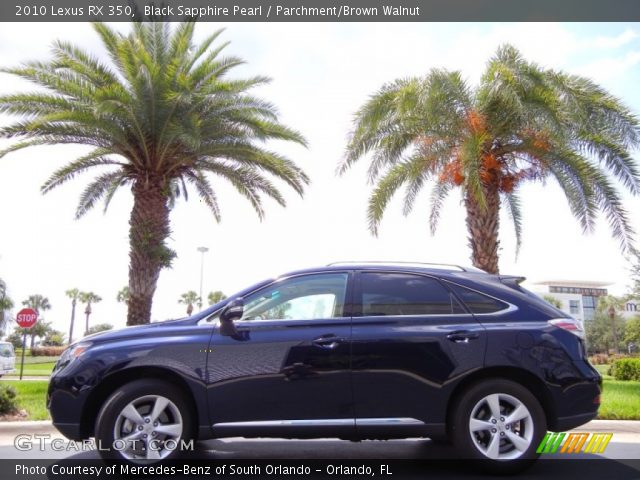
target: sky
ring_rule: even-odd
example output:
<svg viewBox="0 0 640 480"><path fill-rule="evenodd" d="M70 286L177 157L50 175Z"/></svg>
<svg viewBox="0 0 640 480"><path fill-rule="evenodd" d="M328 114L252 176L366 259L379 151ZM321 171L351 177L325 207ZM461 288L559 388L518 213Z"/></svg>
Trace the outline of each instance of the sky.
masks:
<svg viewBox="0 0 640 480"><path fill-rule="evenodd" d="M210 249L204 256L203 294L218 289L230 294L258 281L296 269L345 260L369 260L443 262L471 265L460 194L452 194L445 204L436 236L430 236L428 187L408 217L401 215L401 194L388 207L377 238L367 230L366 205L372 186L367 183L365 159L340 178L334 172L343 155L354 112L382 85L397 78L424 75L433 67L459 70L471 85L477 84L486 62L500 44L511 43L528 59L542 65L590 77L625 102L635 113L640 111L640 24L560 23L477 24L381 23L232 23L227 25L203 22L196 27L196 38L200 40L217 28L227 27L220 40L232 42L225 53L242 57L248 63L234 70L231 76L269 75L273 82L253 92L277 105L281 121L305 134L310 147L275 143L269 146L291 157L313 179L303 198L283 187L288 207L267 203L267 216L261 223L249 204L227 185L214 182L223 212L219 225L194 194L187 202L181 201L171 213L172 233L168 244L178 253L172 268L162 271L153 303L152 321L184 316L185 307L176 301L187 290L200 291L201 245ZM85 175L43 196L39 187L59 167L83 154L84 146L44 146L13 153L0 160L0 211L3 217L0 238L0 277L7 282L10 295L18 306L30 294L47 295L53 308L42 315L58 329L68 332L71 304L64 291L74 287L99 294L103 301L93 306L91 325L106 322L121 328L126 322L126 307L116 302L116 292L128 283L128 221L133 199L128 189L118 192L105 215L101 205L79 221L73 219L80 192L93 175ZM610 282L610 292L623 294L629 281L629 266L602 218L593 233L585 235L571 214L559 186L552 182L522 186L524 227L522 249L516 259L514 229L504 211L501 220L500 272L527 276L530 288L537 281L560 279ZM105 59L106 55L90 25L79 23L4 24L0 25L0 67L14 66L25 60L47 60L54 39L68 40ZM0 94L33 90L28 83L0 73ZM636 230L640 231L640 199L624 193L625 204ZM127 30L128 24L116 24L117 29ZM11 120L0 114L0 125ZM11 142L0 139L0 150ZM84 330L77 325L75 338ZM83 323L82 307L77 313Z"/></svg>

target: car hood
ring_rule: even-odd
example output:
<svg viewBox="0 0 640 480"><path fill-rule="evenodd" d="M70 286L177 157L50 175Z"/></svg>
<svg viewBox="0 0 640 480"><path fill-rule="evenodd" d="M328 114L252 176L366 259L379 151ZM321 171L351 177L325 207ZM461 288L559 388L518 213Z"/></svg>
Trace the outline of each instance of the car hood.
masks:
<svg viewBox="0 0 640 480"><path fill-rule="evenodd" d="M157 331L163 330L167 328L176 327L180 328L184 326L195 325L201 317L192 316L185 318L165 321L136 326L126 327L114 330L99 332L82 338L78 343L85 342L100 343L125 338L152 335Z"/></svg>

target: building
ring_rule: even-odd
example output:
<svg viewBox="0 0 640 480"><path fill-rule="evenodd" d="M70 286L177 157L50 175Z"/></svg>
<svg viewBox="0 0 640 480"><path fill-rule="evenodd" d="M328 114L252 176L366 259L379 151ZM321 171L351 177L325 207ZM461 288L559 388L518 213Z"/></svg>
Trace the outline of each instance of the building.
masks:
<svg viewBox="0 0 640 480"><path fill-rule="evenodd" d="M561 304L561 310L571 315L575 318L583 322L593 320L597 306L598 298L608 294L606 287L612 284L610 282L594 281L580 281L556 280L554 281L544 281L535 283L536 286L542 288L536 288L536 293L542 296L547 295L557 299Z"/></svg>
<svg viewBox="0 0 640 480"><path fill-rule="evenodd" d="M608 291L605 287L611 285L611 282L594 281L580 281L557 280L553 281L544 281L534 283L536 293L542 296L550 296L558 300L561 304L561 310L571 315L575 318L583 322L593 319L595 314L599 297L607 295ZM625 320L640 315L640 301L631 299L625 302L623 310L618 312Z"/></svg>

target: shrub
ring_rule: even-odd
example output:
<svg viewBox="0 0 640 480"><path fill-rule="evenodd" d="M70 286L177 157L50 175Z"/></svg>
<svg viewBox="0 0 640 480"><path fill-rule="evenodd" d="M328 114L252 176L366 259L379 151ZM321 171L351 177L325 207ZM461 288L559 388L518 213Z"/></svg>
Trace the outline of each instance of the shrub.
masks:
<svg viewBox="0 0 640 480"><path fill-rule="evenodd" d="M55 346L48 347L36 347L30 350L33 357L40 356L60 356L66 347L62 346L61 347Z"/></svg>
<svg viewBox="0 0 640 480"><path fill-rule="evenodd" d="M640 358L624 358L614 361L614 362L609 370L609 374L613 376L617 380L631 380L640 381Z"/></svg>
<svg viewBox="0 0 640 480"><path fill-rule="evenodd" d="M599 365L608 364L609 362L609 356L606 354L599 353L593 355L589 357L589 362L593 365Z"/></svg>
<svg viewBox="0 0 640 480"><path fill-rule="evenodd" d="M12 414L18 411L16 399L17 393L15 389L11 386L5 385L0 385L0 414Z"/></svg>

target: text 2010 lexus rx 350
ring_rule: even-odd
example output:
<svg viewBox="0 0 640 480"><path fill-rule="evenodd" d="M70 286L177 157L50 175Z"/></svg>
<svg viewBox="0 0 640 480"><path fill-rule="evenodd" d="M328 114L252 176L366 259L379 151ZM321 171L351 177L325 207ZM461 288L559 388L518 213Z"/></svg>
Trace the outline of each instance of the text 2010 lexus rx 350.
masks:
<svg viewBox="0 0 640 480"><path fill-rule="evenodd" d="M470 269L412 264L344 264L293 272L255 285L189 318L102 333L69 346L56 365L49 385L48 404L54 424L65 436L77 440L95 436L105 457L135 461L171 458L181 440L237 436L252 437L383 439L420 436L452 440L465 458L486 459L498 469L536 457L536 449L547 430L564 431L595 418L599 404L601 378L586 360L582 325L518 285L522 278L492 275Z"/></svg>

